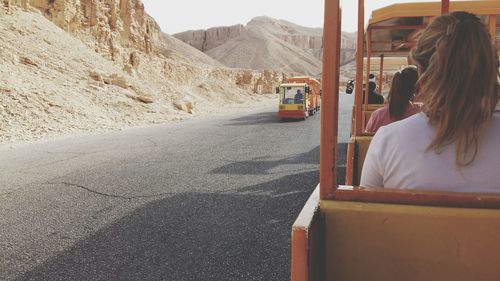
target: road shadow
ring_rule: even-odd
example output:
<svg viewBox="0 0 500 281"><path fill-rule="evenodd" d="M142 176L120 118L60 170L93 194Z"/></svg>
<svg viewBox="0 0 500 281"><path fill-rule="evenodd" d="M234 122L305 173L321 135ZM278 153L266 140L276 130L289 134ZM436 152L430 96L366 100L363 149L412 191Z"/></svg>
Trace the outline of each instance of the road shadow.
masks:
<svg viewBox="0 0 500 281"><path fill-rule="evenodd" d="M246 161L238 161L217 168L209 172L211 174L254 175L271 174L272 170L282 165L305 164L319 164L320 154L319 145L313 149L307 152L278 159L262 158L257 158ZM345 168L347 156L347 143L338 143L337 160L337 171L338 175L337 180L338 184L345 184L345 176L346 168Z"/></svg>
<svg viewBox="0 0 500 281"><path fill-rule="evenodd" d="M277 112L264 112L262 113L258 113L245 116L229 120L229 123L225 124L225 126L240 126L247 125L266 124L270 124L291 123L304 122L303 120L297 119L288 119L282 120L277 116Z"/></svg>
<svg viewBox="0 0 500 281"><path fill-rule="evenodd" d="M271 159L271 157L261 157L246 161L239 161L228 164L215 169L209 172L211 174L227 174L250 175L255 175L270 174L272 169L282 165L303 164L319 164L319 145L316 148L304 153L293 155L278 159Z"/></svg>
<svg viewBox="0 0 500 281"><path fill-rule="evenodd" d="M290 175L268 182L218 194L185 193L149 203L68 249L25 274L16 280L171 280L175 281L194 280L288 280L290 263L290 227L317 183L318 171Z"/></svg>
<svg viewBox="0 0 500 281"><path fill-rule="evenodd" d="M337 184L342 185L346 184L345 183L346 170L347 150L347 143L339 143L337 147Z"/></svg>

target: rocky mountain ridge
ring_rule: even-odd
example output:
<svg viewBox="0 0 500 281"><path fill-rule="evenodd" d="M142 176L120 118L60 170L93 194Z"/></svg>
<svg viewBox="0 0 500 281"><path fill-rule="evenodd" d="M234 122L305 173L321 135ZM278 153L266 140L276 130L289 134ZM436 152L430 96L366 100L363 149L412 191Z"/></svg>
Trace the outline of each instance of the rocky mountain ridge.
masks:
<svg viewBox="0 0 500 281"><path fill-rule="evenodd" d="M284 20L280 20L267 17L256 17L246 25L236 25L224 27L216 27L205 30L195 30L174 34L173 36L214 58L227 66L257 69L272 69L286 71L297 74L315 75L321 72L322 49L322 29L304 27ZM355 40L355 34L343 33L342 38L342 63L348 63L354 58Z"/></svg>
<svg viewBox="0 0 500 281"><path fill-rule="evenodd" d="M165 35L153 19L145 13L143 3L139 0L0 0L0 83L0 142L35 139L43 136L87 131L106 130L151 123L156 123L186 118L194 114L212 114L221 110L221 103L227 107L244 102L258 104L257 100L266 100L253 93L270 92L283 78L283 74L275 71L256 71L228 68L201 52L174 38Z"/></svg>

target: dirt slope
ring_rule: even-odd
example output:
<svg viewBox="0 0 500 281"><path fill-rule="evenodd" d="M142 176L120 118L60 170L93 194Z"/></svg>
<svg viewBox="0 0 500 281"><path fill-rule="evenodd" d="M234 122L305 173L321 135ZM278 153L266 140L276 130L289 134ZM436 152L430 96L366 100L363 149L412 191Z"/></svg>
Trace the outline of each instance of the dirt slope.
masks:
<svg viewBox="0 0 500 281"><path fill-rule="evenodd" d="M173 38L164 35L154 21L145 12L140 0L104 1L88 0L79 2L56 0L0 0L0 87L0 143L21 140L31 140L46 136L63 135L68 133L118 129L124 127L182 119L195 114L210 114L222 110L221 105L227 106L242 103L275 102L253 93L270 91L282 78L281 74L269 71L259 72L222 67L217 61Z"/></svg>

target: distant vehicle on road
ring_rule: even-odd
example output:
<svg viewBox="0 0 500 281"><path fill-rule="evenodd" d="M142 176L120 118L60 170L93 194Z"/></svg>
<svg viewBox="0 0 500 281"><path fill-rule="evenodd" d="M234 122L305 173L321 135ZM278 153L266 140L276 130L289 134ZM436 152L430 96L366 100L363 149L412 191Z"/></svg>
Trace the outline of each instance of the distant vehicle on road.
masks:
<svg viewBox="0 0 500 281"><path fill-rule="evenodd" d="M321 85L319 81L310 77L293 77L287 79L286 82L277 87L276 93L280 95L279 100L279 105L278 118L283 119L289 118L292 119L302 119L304 120L313 115L320 110L321 98Z"/></svg>
<svg viewBox="0 0 500 281"><path fill-rule="evenodd" d="M355 85L354 84L354 80L348 80L346 87L346 91L345 89L346 94L352 94L354 90Z"/></svg>

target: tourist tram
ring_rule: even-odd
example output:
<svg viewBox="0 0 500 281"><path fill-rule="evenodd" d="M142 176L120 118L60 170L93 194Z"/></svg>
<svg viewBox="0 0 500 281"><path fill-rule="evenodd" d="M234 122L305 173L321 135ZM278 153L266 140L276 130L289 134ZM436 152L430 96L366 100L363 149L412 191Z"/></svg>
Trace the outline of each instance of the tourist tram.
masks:
<svg viewBox="0 0 500 281"><path fill-rule="evenodd" d="M321 83L314 78L305 76L298 76L296 77L291 77L286 79L285 83L276 88L276 92L279 96L279 110L277 114L280 119L300 119L304 120L311 116L315 115L320 110L321 98Z"/></svg>
<svg viewBox="0 0 500 281"><path fill-rule="evenodd" d="M438 15L452 11L467 11L478 15L489 28L493 38L498 39L500 24L500 1L445 1L430 3L403 3L393 5L374 11L366 29L364 22L364 0L358 0L358 35L356 65L355 101L351 139L349 144L345 187L337 185L337 152L341 23L341 0L325 0L324 49L320 160L320 183L309 199L293 225L291 245L291 281L343 280L500 280L500 195L430 192L417 190L373 189L358 187L363 161L373 136L363 131L370 115L378 106L363 104L363 83L367 84L371 66L371 57L379 57L379 74L383 73L384 57L408 57L410 49L414 47L421 31ZM366 67L362 66L366 57Z"/></svg>

